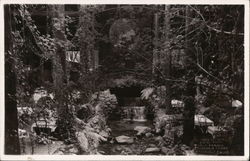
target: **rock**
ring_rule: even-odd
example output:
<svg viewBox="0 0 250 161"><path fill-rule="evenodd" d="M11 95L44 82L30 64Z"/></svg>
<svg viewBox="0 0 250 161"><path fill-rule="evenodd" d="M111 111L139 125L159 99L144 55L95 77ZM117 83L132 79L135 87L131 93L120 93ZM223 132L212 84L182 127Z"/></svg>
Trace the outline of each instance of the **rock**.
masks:
<svg viewBox="0 0 250 161"><path fill-rule="evenodd" d="M147 137L152 137L153 135L153 134L149 132L144 135Z"/></svg>
<svg viewBox="0 0 250 161"><path fill-rule="evenodd" d="M64 148L69 149L74 148L74 144L69 144L71 145L68 145Z"/></svg>
<svg viewBox="0 0 250 161"><path fill-rule="evenodd" d="M121 151L122 149L122 147L120 146L118 146L114 149L117 151Z"/></svg>
<svg viewBox="0 0 250 161"><path fill-rule="evenodd" d="M146 132L151 132L151 128L150 128L146 126L137 126L133 129L136 131L137 131L137 135L142 135L148 133Z"/></svg>
<svg viewBox="0 0 250 161"><path fill-rule="evenodd" d="M130 148L126 147L123 147L121 153L121 155L124 155L133 154L133 152Z"/></svg>
<svg viewBox="0 0 250 161"><path fill-rule="evenodd" d="M57 150L52 154L55 155L64 155L64 153L62 152L63 151Z"/></svg>
<svg viewBox="0 0 250 161"><path fill-rule="evenodd" d="M164 154L169 155L176 155L175 152L174 148L170 148L172 149L166 147L162 147L161 150Z"/></svg>
<svg viewBox="0 0 250 161"><path fill-rule="evenodd" d="M152 147L156 147L156 145L154 144L150 144L147 146Z"/></svg>
<svg viewBox="0 0 250 161"><path fill-rule="evenodd" d="M156 147L152 147L154 148L147 148L145 151L145 153L149 153L160 152L160 149Z"/></svg>
<svg viewBox="0 0 250 161"><path fill-rule="evenodd" d="M232 107L242 107L242 105L243 105L241 101L237 100L233 100L232 103Z"/></svg>
<svg viewBox="0 0 250 161"><path fill-rule="evenodd" d="M194 150L185 150L185 155L190 156L196 155L195 154Z"/></svg>
<svg viewBox="0 0 250 161"><path fill-rule="evenodd" d="M82 130L80 133L79 131L76 135L79 145L82 150L86 152L87 151L89 147L88 140L84 132Z"/></svg>
<svg viewBox="0 0 250 161"><path fill-rule="evenodd" d="M76 147L72 147L74 148L69 149L69 153L71 153L75 154L79 153L78 149Z"/></svg>
<svg viewBox="0 0 250 161"><path fill-rule="evenodd" d="M165 147L162 147L161 150L164 154L168 154L169 153L169 149Z"/></svg>
<svg viewBox="0 0 250 161"><path fill-rule="evenodd" d="M99 142L102 141L106 142L107 140L108 139L99 134L94 132L89 132L88 134L93 138L97 139L95 140Z"/></svg>
<svg viewBox="0 0 250 161"><path fill-rule="evenodd" d="M153 139L158 143L158 146L163 146L165 143L164 138L160 136L157 137Z"/></svg>
<svg viewBox="0 0 250 161"><path fill-rule="evenodd" d="M102 155L105 154L105 153L106 152L102 151L97 152Z"/></svg>
<svg viewBox="0 0 250 161"><path fill-rule="evenodd" d="M114 142L114 140L110 140L110 143L113 144Z"/></svg>
<svg viewBox="0 0 250 161"><path fill-rule="evenodd" d="M97 152L93 155L104 155L102 153L98 152Z"/></svg>
<svg viewBox="0 0 250 161"><path fill-rule="evenodd" d="M164 139L160 136L159 136L155 138L155 141L162 141Z"/></svg>
<svg viewBox="0 0 250 161"><path fill-rule="evenodd" d="M99 133L102 137L106 138L110 137L109 136L108 132L107 132L103 130Z"/></svg>
<svg viewBox="0 0 250 161"><path fill-rule="evenodd" d="M123 144L132 144L134 141L134 139L130 137L123 135L121 136L119 136L115 138L118 143Z"/></svg>
<svg viewBox="0 0 250 161"><path fill-rule="evenodd" d="M108 133L111 133L112 130L111 129L107 127L106 130Z"/></svg>

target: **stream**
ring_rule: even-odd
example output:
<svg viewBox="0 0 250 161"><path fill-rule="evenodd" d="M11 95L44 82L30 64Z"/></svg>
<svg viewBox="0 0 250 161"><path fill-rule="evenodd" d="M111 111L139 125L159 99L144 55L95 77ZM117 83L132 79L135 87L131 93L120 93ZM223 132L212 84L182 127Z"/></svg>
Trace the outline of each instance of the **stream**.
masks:
<svg viewBox="0 0 250 161"><path fill-rule="evenodd" d="M163 153L159 152L144 153L147 148L156 148L158 143L155 139L154 135L150 137L142 136L139 137L135 135L137 132L133 129L137 126L145 126L153 128L153 125L151 121L142 122L134 121L133 122L125 120L121 120L119 121L113 121L108 123L112 131L111 137L114 138L123 135L134 138L134 142L131 144L120 144L115 141L113 141L101 144L98 149L99 149L99 152L105 155L156 155L163 155Z"/></svg>
<svg viewBox="0 0 250 161"><path fill-rule="evenodd" d="M153 129L153 122L151 121L144 121L142 122L136 121L120 120L118 121L109 121L108 124L111 129L112 129L112 133L111 135L112 139L111 141L106 143L102 143L99 147L98 151L103 154L106 155L162 155L164 154L159 151L155 152L146 152L144 151L148 148L160 148L158 147L157 147L158 141L155 140L155 136L146 137L148 136L136 136L137 132L133 129L137 126L145 126L149 127ZM118 143L115 141L115 137L123 135L133 138L134 138L134 142L131 144L122 144Z"/></svg>

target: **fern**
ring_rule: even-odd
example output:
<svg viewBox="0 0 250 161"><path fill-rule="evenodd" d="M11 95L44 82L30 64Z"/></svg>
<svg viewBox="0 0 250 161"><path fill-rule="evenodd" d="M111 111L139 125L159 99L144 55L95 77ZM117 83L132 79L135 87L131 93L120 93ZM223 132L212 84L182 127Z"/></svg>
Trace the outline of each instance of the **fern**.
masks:
<svg viewBox="0 0 250 161"><path fill-rule="evenodd" d="M141 98L147 100L154 91L154 88L150 87L148 88L146 88L141 91Z"/></svg>

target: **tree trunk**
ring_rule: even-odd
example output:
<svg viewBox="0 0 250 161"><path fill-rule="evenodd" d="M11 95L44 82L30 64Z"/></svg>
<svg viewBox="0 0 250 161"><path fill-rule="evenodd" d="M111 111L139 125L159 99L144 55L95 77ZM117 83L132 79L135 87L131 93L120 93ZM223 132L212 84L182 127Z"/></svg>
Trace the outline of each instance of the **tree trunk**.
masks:
<svg viewBox="0 0 250 161"><path fill-rule="evenodd" d="M188 70L194 70L195 68L192 62L190 62L196 60L192 49L192 45L188 38L188 36L186 36L185 48L185 52L187 56L186 67L186 71L188 78L187 77L188 80L186 89L185 94L186 98L184 100L185 105L184 109L183 118L184 116L183 129L183 143L190 146L192 142L194 133L194 123L195 103L195 98L196 88L194 84L195 84L195 78L194 71L190 72ZM186 35L193 29L190 26L191 21L190 18L186 18L186 27L185 29ZM189 6L186 6L186 17L192 17L192 14Z"/></svg>
<svg viewBox="0 0 250 161"><path fill-rule="evenodd" d="M62 112L62 106L64 101L63 98L64 92L63 94L64 82L65 79L64 76L63 64L64 60L63 60L65 53L65 49L58 43L63 43L61 42L65 41L64 28L64 6L62 5L53 5L52 8L53 18L52 23L53 28L52 29L53 35L55 39L56 45L56 50L53 56L52 63L53 61L53 80L55 92L55 96L57 101L58 101L58 112L59 114L61 110Z"/></svg>
<svg viewBox="0 0 250 161"><path fill-rule="evenodd" d="M53 80L55 95L57 111L58 118L57 122L57 126L59 131L57 131L60 135L61 138L66 139L70 138L72 136L73 132L71 132L72 126L73 126L72 121L73 118L71 114L74 114L68 108L68 95L66 87L67 86L66 57L65 59L66 53L65 45L66 41L65 31L65 27L64 20L65 22L64 11L64 5L52 5L51 7L51 11L53 16L52 23L52 32L55 39L56 46L56 50L54 54L52 59L53 67Z"/></svg>
<svg viewBox="0 0 250 161"><path fill-rule="evenodd" d="M93 81L93 73L95 69L93 61L94 61L94 47L95 43L94 38L95 40L94 33L94 14L88 11L88 6L84 5L80 5L80 17L79 26L81 26L81 30L79 34L80 50L81 70L81 78L80 76L81 84L81 88L84 89L84 103L87 103L89 100L89 98L95 89Z"/></svg>
<svg viewBox="0 0 250 161"><path fill-rule="evenodd" d="M153 55L152 68L153 80L156 85L162 84L163 81L164 83L164 71L162 71L162 67L164 70L164 60L162 55L164 55L162 51L163 51L162 46L160 44L159 27L160 27L159 22L160 15L159 13L155 13L154 18L154 44ZM164 38L165 40L165 37Z"/></svg>
<svg viewBox="0 0 250 161"><path fill-rule="evenodd" d="M13 45L11 33L11 10L10 5L4 5L4 11L5 29L5 33L4 31L5 37L5 154L20 154L20 147L18 133L18 125L17 112L16 91L16 76L14 67L15 67L13 56Z"/></svg>
<svg viewBox="0 0 250 161"><path fill-rule="evenodd" d="M166 81L165 79L166 93L166 114L171 114L171 95L171 82L169 81L170 77L171 63L171 59L170 42L169 38L170 32L170 14L169 9L170 11L170 7L171 6L167 5L165 7L165 43L164 58L166 58L162 60L164 60L163 66L164 64L164 74Z"/></svg>
<svg viewBox="0 0 250 161"><path fill-rule="evenodd" d="M158 13L155 13L154 18L154 46L153 53L152 68L152 72L154 81L157 81L157 69L159 60L158 53L159 55L158 48L159 45L157 44L159 43L158 34Z"/></svg>

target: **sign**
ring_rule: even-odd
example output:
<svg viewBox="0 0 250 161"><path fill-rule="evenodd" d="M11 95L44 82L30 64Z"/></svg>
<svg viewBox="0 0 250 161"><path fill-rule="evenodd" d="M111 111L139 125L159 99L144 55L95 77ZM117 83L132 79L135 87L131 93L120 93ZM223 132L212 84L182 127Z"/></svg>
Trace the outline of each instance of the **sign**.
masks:
<svg viewBox="0 0 250 161"><path fill-rule="evenodd" d="M80 51L67 51L66 54L66 60L70 62L80 63Z"/></svg>
<svg viewBox="0 0 250 161"><path fill-rule="evenodd" d="M214 126L214 122L205 116L203 115L195 115L194 120L195 125L198 126Z"/></svg>

